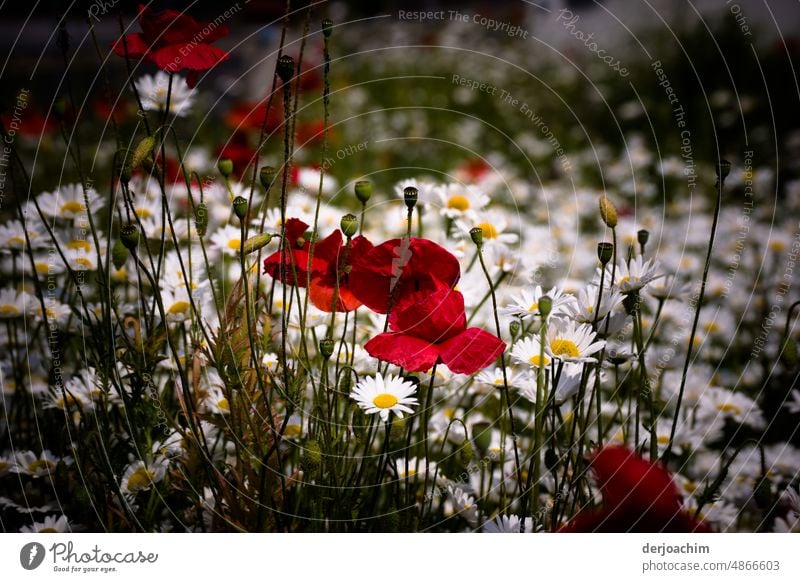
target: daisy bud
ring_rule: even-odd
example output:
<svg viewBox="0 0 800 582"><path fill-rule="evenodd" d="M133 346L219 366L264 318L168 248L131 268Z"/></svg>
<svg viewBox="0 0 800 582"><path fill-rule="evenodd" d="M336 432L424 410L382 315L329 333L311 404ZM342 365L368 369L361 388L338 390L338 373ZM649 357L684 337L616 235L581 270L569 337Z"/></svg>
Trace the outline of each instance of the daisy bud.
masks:
<svg viewBox="0 0 800 582"><path fill-rule="evenodd" d="M649 240L649 231L645 229L642 229L637 232L637 239L640 245L642 246L646 245Z"/></svg>
<svg viewBox="0 0 800 582"><path fill-rule="evenodd" d="M729 175L731 167L731 163L725 159L720 159L716 165L716 174L719 179L724 181L727 176Z"/></svg>
<svg viewBox="0 0 800 582"><path fill-rule="evenodd" d="M314 473L320 467L322 459L322 451L319 443L314 440L309 440L306 444L303 450L303 454L301 460L301 465L304 471L308 473Z"/></svg>
<svg viewBox="0 0 800 582"><path fill-rule="evenodd" d="M475 227L470 229L469 233L471 238L473 242L478 248L482 247L483 241L483 229L480 227Z"/></svg>
<svg viewBox="0 0 800 582"><path fill-rule="evenodd" d="M244 244L244 253L248 254L258 250L264 247L270 243L272 239L272 234L268 233L261 233L263 234L256 235L247 239Z"/></svg>
<svg viewBox="0 0 800 582"><path fill-rule="evenodd" d="M371 182L364 180L355 183L354 189L356 197L362 204L366 204L370 198L372 193L372 186Z"/></svg>
<svg viewBox="0 0 800 582"><path fill-rule="evenodd" d="M113 266L118 270L122 268L127 260L128 256L128 252L125 246L119 238L115 242L112 248L111 255Z"/></svg>
<svg viewBox="0 0 800 582"><path fill-rule="evenodd" d="M223 177L228 178L233 172L234 168L233 161L227 158L223 158L218 161L218 169L220 173Z"/></svg>
<svg viewBox="0 0 800 582"><path fill-rule="evenodd" d="M268 191L275 179L277 172L275 168L271 166L263 166L260 170L259 175L260 181L263 188Z"/></svg>
<svg viewBox="0 0 800 582"><path fill-rule="evenodd" d="M197 232L199 236L205 236L208 227L209 217L207 205L202 201L195 209L195 224Z"/></svg>
<svg viewBox="0 0 800 582"><path fill-rule="evenodd" d="M240 220L244 219L247 213L248 207L247 199L242 196L238 196L233 200L232 205L233 211Z"/></svg>
<svg viewBox="0 0 800 582"><path fill-rule="evenodd" d="M333 23L331 19L325 18L327 19L323 19L321 28L324 36L327 38L331 37Z"/></svg>
<svg viewBox="0 0 800 582"><path fill-rule="evenodd" d="M134 150L130 163L131 169L137 169L144 161L144 160L150 156L154 150L156 145L156 139L152 136L147 136L141 140Z"/></svg>
<svg viewBox="0 0 800 582"><path fill-rule="evenodd" d="M516 319L514 319L510 322L509 327L509 331L512 338L515 338L519 332L521 327L520 321Z"/></svg>
<svg viewBox="0 0 800 582"><path fill-rule="evenodd" d="M543 295L538 302L538 307L541 315L544 319L551 313L552 309L552 300L548 295Z"/></svg>
<svg viewBox="0 0 800 582"><path fill-rule="evenodd" d="M481 454L481 455L485 455L491 444L491 436L490 423L485 421L474 423L472 427L472 438L475 445Z"/></svg>
<svg viewBox="0 0 800 582"><path fill-rule="evenodd" d="M330 338L325 338L319 341L319 349L320 353L325 360L329 359L332 355L335 347L335 341Z"/></svg>
<svg viewBox="0 0 800 582"><path fill-rule="evenodd" d="M340 227L343 233L348 239L353 237L357 233L358 229L358 220L356 216L352 214L348 214L343 216L340 222Z"/></svg>
<svg viewBox="0 0 800 582"><path fill-rule="evenodd" d="M606 242L599 242L597 248L597 252L599 260L603 266L609 263L613 256L613 244Z"/></svg>
<svg viewBox="0 0 800 582"><path fill-rule="evenodd" d="M282 55L278 61L277 66L277 72L280 79L286 84L294 75L294 59L288 55Z"/></svg>
<svg viewBox="0 0 800 582"><path fill-rule="evenodd" d="M413 187L408 187L404 189L404 200L405 204L409 210L413 210L417 203L418 199L418 190Z"/></svg>
<svg viewBox="0 0 800 582"><path fill-rule="evenodd" d="M606 195L602 195L599 200L599 208L601 217L603 221L608 227L613 229L617 226L618 220L617 212L616 208Z"/></svg>
<svg viewBox="0 0 800 582"><path fill-rule="evenodd" d="M798 363L798 347L796 342L791 338L787 338L784 343L781 353L781 358L786 365L793 366Z"/></svg>
<svg viewBox="0 0 800 582"><path fill-rule="evenodd" d="M120 229L120 237L121 241L126 248L131 251L135 250L138 245L139 239L139 232L137 226L129 222Z"/></svg>

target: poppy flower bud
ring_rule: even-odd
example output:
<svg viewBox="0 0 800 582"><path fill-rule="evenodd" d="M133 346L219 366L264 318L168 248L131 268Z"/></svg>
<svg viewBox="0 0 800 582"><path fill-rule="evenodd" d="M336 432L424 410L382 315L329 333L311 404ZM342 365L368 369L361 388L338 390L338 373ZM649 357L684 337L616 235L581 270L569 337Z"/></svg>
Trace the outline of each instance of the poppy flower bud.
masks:
<svg viewBox="0 0 800 582"><path fill-rule="evenodd" d="M144 160L150 156L154 150L156 145L156 139L152 136L148 136L143 138L136 147L132 156L130 164L131 169L136 169L142 164Z"/></svg>
<svg viewBox="0 0 800 582"><path fill-rule="evenodd" d="M340 227L343 233L347 238L351 238L357 233L358 229L358 220L356 216L352 214L348 214L343 216L340 222Z"/></svg>
<svg viewBox="0 0 800 582"><path fill-rule="evenodd" d="M319 347L320 353L326 361L328 359L332 356L335 346L335 341L330 338L325 338L319 341Z"/></svg>
<svg viewBox="0 0 800 582"><path fill-rule="evenodd" d="M118 270L122 268L127 260L128 256L128 252L125 246L119 238L115 242L112 248L111 255L113 266Z"/></svg>
<svg viewBox="0 0 800 582"><path fill-rule="evenodd" d="M138 246L139 238L139 231L135 224L129 223L120 228L120 238L124 246L129 250L133 251Z"/></svg>
<svg viewBox="0 0 800 582"><path fill-rule="evenodd" d="M245 241L244 246L244 253L246 254L251 253L264 247L270 243L272 239L272 234L268 233L262 233L249 238Z"/></svg>
<svg viewBox="0 0 800 582"><path fill-rule="evenodd" d="M520 330L521 326L520 321L514 318L509 324L509 331L512 338L515 338L518 334Z"/></svg>
<svg viewBox="0 0 800 582"><path fill-rule="evenodd" d="M618 221L617 209L607 196L604 195L599 198L599 207L601 218L606 225L610 228L616 228Z"/></svg>
<svg viewBox="0 0 800 582"><path fill-rule="evenodd" d="M474 458L474 452L473 447L471 441L467 439L463 443L459 449L459 459L463 468L468 467Z"/></svg>
<svg viewBox="0 0 800 582"><path fill-rule="evenodd" d="M480 227L475 227L470 229L469 233L472 240L475 245L480 248L483 243L483 229Z"/></svg>
<svg viewBox="0 0 800 582"><path fill-rule="evenodd" d="M323 19L321 28L324 36L327 38L331 37L333 23L331 19L325 18L327 19Z"/></svg>
<svg viewBox="0 0 800 582"><path fill-rule="evenodd" d="M357 198L362 204L366 204L371 197L372 191L372 186L371 182L364 180L355 183L354 190Z"/></svg>
<svg viewBox="0 0 800 582"><path fill-rule="evenodd" d="M259 172L260 183L265 190L269 190L271 186L275 179L277 172L275 168L271 166L263 166Z"/></svg>
<svg viewBox="0 0 800 582"><path fill-rule="evenodd" d="M313 473L320 467L322 459L322 451L319 443L314 440L309 440L305 445L301 461L301 465L304 471L309 473Z"/></svg>
<svg viewBox="0 0 800 582"><path fill-rule="evenodd" d="M207 205L202 201L195 209L195 224L197 232L199 236L205 236L209 221L209 217Z"/></svg>
<svg viewBox="0 0 800 582"><path fill-rule="evenodd" d="M725 159L720 159L716 165L716 174L719 179L724 181L727 176L729 175L731 167L731 163Z"/></svg>
<svg viewBox="0 0 800 582"><path fill-rule="evenodd" d="M218 161L218 169L224 178L228 178L233 172L234 167L233 165L233 161L227 158L223 158Z"/></svg>
<svg viewBox="0 0 800 582"><path fill-rule="evenodd" d="M552 309L552 300L548 295L543 295L538 302L538 307L539 311L543 318L546 318L551 313Z"/></svg>
<svg viewBox="0 0 800 582"><path fill-rule="evenodd" d="M491 436L490 423L485 421L477 422L472 425L472 438L475 445L481 454L481 455L485 455L491 444Z"/></svg>
<svg viewBox="0 0 800 582"><path fill-rule="evenodd" d="M637 239L640 245L642 246L646 245L649 240L649 231L645 229L642 229L637 232Z"/></svg>
<svg viewBox="0 0 800 582"><path fill-rule="evenodd" d="M418 199L418 190L413 187L406 187L404 190L404 201L406 206L409 210L413 210L417 203Z"/></svg>
<svg viewBox="0 0 800 582"><path fill-rule="evenodd" d="M599 260L603 266L609 263L613 256L613 244L606 242L599 242L597 248L597 252Z"/></svg>
<svg viewBox="0 0 800 582"><path fill-rule="evenodd" d="M244 219L247 213L248 207L247 199L242 196L238 196L232 201L232 206L234 213L240 220Z"/></svg>
<svg viewBox="0 0 800 582"><path fill-rule="evenodd" d="M278 61L277 66L277 72L280 79L285 83L291 80L294 74L294 61L292 57L288 55L282 55Z"/></svg>

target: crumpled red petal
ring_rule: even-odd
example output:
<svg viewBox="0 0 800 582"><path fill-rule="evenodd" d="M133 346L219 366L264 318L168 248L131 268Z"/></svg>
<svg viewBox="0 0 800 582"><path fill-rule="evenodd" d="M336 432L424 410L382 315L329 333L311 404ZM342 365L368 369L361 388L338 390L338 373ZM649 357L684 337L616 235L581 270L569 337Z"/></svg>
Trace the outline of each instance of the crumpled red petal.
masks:
<svg viewBox="0 0 800 582"><path fill-rule="evenodd" d="M395 308L390 316L390 326L393 331L408 333L434 343L441 343L462 332L466 327L466 318L463 297L461 293L446 287L442 287L431 293L419 293L410 298L403 298Z"/></svg>
<svg viewBox="0 0 800 582"><path fill-rule="evenodd" d="M401 333L385 332L374 337L365 344L364 348L373 357L402 367L409 372L423 372L429 370L439 360L439 352L436 346L422 339Z"/></svg>
<svg viewBox="0 0 800 582"><path fill-rule="evenodd" d="M454 337L439 345L439 351L443 362L452 372L462 374L472 374L490 365L504 351L506 344L496 336L484 330L477 328L469 328Z"/></svg>

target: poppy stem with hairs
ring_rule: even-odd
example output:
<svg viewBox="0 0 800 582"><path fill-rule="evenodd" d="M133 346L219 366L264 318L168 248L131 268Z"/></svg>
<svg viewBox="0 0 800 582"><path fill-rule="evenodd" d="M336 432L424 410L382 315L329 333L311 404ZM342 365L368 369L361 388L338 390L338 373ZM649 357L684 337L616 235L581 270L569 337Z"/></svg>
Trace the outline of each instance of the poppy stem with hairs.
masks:
<svg viewBox="0 0 800 582"><path fill-rule="evenodd" d="M709 272L714 241L720 212L725 179L730 171L730 162L721 158L716 166L717 178L716 184L717 192L709 241L701 284L697 300L686 356L684 363L675 411L671 428L669 441L662 458L665 463L669 461L671 454L685 388L688 371L691 360L695 338L702 306Z"/></svg>
<svg viewBox="0 0 800 582"><path fill-rule="evenodd" d="M431 375L424 406L422 412L423 416L423 420L421 425L422 431L425 462L425 471L423 487L423 500L420 512L420 524L424 516L425 506L425 499L427 495L430 462L429 453L429 431L430 413L432 405L434 385L436 376L436 372L438 364L438 360L434 364L430 373Z"/></svg>

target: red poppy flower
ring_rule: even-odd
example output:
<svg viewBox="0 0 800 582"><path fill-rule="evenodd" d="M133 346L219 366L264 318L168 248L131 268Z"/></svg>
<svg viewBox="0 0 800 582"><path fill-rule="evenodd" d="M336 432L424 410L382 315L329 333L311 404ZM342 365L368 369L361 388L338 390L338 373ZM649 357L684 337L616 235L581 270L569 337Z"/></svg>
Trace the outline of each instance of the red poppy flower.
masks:
<svg viewBox="0 0 800 582"><path fill-rule="evenodd" d="M389 318L390 332L381 333L365 344L366 351L376 358L390 362L412 372L428 371L436 362L442 362L454 373L471 374L487 366L501 354L506 344L494 335L478 328L467 328L463 297L461 293L441 283L435 291L422 290L405 295L393 308Z"/></svg>
<svg viewBox="0 0 800 582"><path fill-rule="evenodd" d="M229 34L228 26L214 23L199 22L187 14L172 10L154 11L144 5L139 5L138 19L142 33L130 33L119 39L112 45L112 50L121 57L127 55L132 59L147 59L162 70L173 73L183 70L191 71L187 80L190 87L195 87L199 72L210 69L220 62L228 58L228 53L209 44Z"/></svg>
<svg viewBox="0 0 800 582"><path fill-rule="evenodd" d="M559 531L572 533L579 532L636 532L641 533L664 532L674 533L697 532L710 532L709 526L695 519L683 511L681 496L668 471L660 464L649 462L622 446L607 446L594 454L591 460L591 468L596 478L603 502L601 509L582 510Z"/></svg>
<svg viewBox="0 0 800 582"><path fill-rule="evenodd" d="M310 278L309 298L316 307L324 311L330 312L334 310L334 296L336 296L335 310L342 312L354 310L362 304L350 290L351 276L345 264L358 259L371 250L373 246L364 236L352 238L349 251L345 253L346 246L341 231L337 230L317 243L308 243L303 236L309 226L298 219L287 219L286 228L287 247L286 254L288 261L281 274L281 251L277 251L264 260L265 272L287 284L293 284L300 287L306 287ZM310 271L308 262L313 248ZM337 293L337 276L339 277Z"/></svg>
<svg viewBox="0 0 800 582"><path fill-rule="evenodd" d="M354 262L350 288L359 300L370 309L379 313L387 313L392 302L396 304L403 296L419 291L436 291L440 286L453 287L460 277L460 266L458 260L444 248L433 242L425 239L412 238L410 239L392 239L377 246ZM390 294L393 299L390 303Z"/></svg>

